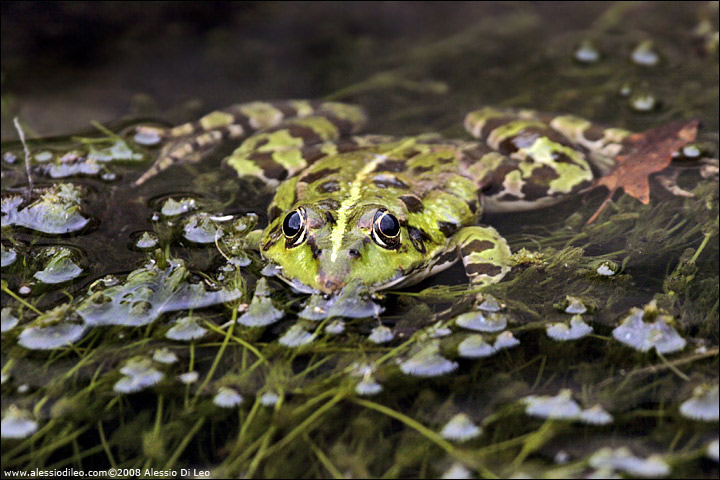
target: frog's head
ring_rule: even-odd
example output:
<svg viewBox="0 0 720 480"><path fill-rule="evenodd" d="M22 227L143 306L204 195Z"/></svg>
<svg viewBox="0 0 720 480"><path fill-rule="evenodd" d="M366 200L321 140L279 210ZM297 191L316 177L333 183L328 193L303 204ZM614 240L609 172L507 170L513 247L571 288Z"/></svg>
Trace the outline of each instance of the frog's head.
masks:
<svg viewBox="0 0 720 480"><path fill-rule="evenodd" d="M445 246L437 244L420 229L407 225L407 206L401 200L384 205L369 203L331 209L322 204L304 204L295 205L274 219L265 230L260 245L260 250L263 257L280 267L280 276L298 290L308 293L317 292L336 293L350 282L359 283L370 291L379 290L401 284L409 284L420 280L429 274L451 264L449 254L442 265L437 263L444 261L435 254Z"/></svg>

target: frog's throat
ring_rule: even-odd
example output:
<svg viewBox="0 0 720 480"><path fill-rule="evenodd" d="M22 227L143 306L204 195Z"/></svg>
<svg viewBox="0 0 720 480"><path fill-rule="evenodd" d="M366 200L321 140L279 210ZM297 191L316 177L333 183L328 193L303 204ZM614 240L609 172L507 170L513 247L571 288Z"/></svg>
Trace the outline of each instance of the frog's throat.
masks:
<svg viewBox="0 0 720 480"><path fill-rule="evenodd" d="M356 205L361 195L362 188L368 175L375 169L378 164L386 160L392 153L403 150L415 143L415 139L409 139L384 154L378 154L359 171L354 179L350 189L349 194L341 204L338 210L338 216L337 223L331 234L332 251L330 260L335 263L337 256L342 245L342 241L346 230L349 218L349 214Z"/></svg>

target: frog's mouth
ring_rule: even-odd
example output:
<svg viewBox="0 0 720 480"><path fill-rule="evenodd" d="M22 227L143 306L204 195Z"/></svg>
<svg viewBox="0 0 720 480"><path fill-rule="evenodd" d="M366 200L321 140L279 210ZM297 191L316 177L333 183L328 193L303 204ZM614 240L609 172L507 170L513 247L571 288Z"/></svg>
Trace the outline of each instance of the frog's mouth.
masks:
<svg viewBox="0 0 720 480"><path fill-rule="evenodd" d="M411 270L403 271L399 270L388 280L365 286L366 291L371 293L392 288L401 288L414 285L428 277L445 270L458 261L459 257L456 249L438 256L426 263L420 264ZM345 290L348 285L353 283L351 279L329 277L320 279L320 283L327 288L322 289L314 288L294 278L284 277L282 266L272 262L267 265L265 270L271 272L275 276L290 286L294 292L304 294L321 294L334 296Z"/></svg>
<svg viewBox="0 0 720 480"><path fill-rule="evenodd" d="M459 258L455 249L435 258L426 264L422 264L408 272L399 272L397 277L386 282L372 287L373 291L385 290L393 287L400 288L414 285L427 278L445 270L457 262Z"/></svg>

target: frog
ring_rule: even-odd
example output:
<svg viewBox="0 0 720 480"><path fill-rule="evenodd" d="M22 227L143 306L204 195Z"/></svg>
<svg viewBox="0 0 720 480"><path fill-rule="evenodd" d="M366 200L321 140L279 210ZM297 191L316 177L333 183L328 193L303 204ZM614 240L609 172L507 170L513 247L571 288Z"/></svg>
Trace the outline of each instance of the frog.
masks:
<svg viewBox="0 0 720 480"><path fill-rule="evenodd" d="M264 262L298 293L334 295L350 285L370 293L413 285L461 261L470 284L481 287L501 281L511 271L512 255L507 241L491 226L480 223L484 213L502 214L549 207L588 190L596 179L608 172L623 149L623 141L632 133L624 129L604 127L574 115L552 115L528 109L505 109L486 106L468 112L463 125L473 139L447 139L434 133L400 137L380 134L359 134L368 117L360 106L316 99L243 103L209 113L196 121L157 131L165 143L154 165L134 182L139 186L172 165L198 161L219 146L234 141L239 146L222 162L241 178L256 178L274 191L265 229L254 233L254 244Z"/></svg>

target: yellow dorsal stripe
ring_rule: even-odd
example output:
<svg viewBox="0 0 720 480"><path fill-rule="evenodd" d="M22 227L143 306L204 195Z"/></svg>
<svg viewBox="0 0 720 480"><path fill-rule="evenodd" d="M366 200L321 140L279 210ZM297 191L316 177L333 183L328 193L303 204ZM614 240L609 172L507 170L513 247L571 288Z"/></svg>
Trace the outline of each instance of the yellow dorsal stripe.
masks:
<svg viewBox="0 0 720 480"><path fill-rule="evenodd" d="M395 148L384 154L378 154L361 169L357 174L351 185L349 194L341 204L338 210L338 214L337 223L331 234L332 252L330 261L335 262L337 258L347 226L349 218L349 214L360 198L362 188L365 184L366 178L375 168L380 163L386 160L389 155L402 150L410 146L415 143L415 139L409 139Z"/></svg>

